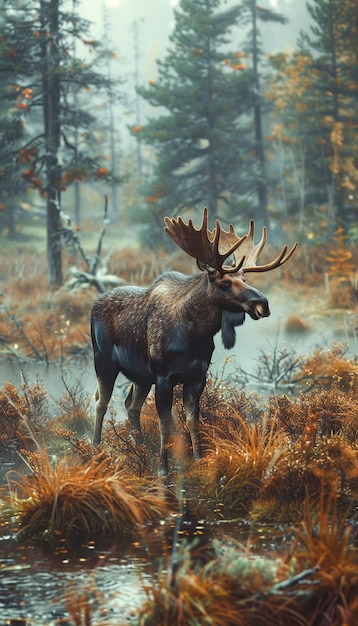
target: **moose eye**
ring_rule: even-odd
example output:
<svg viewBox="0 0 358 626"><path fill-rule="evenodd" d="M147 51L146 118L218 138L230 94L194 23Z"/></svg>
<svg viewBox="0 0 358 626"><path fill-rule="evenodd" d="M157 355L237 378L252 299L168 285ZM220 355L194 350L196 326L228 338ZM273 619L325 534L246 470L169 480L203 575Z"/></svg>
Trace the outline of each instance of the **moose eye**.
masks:
<svg viewBox="0 0 358 626"><path fill-rule="evenodd" d="M223 291L227 291L231 289L231 282L227 281L222 281L220 285L220 286Z"/></svg>

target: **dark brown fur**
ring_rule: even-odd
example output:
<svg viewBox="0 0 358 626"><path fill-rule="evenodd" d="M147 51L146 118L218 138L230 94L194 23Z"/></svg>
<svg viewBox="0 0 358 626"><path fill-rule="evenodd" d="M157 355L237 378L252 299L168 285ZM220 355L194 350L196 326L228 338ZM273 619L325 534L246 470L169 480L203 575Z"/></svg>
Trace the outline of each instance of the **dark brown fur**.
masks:
<svg viewBox="0 0 358 626"><path fill-rule="evenodd" d="M131 427L141 442L142 438L140 423L140 410L151 386L155 385L155 400L160 421L161 437L160 468L162 473L168 473L167 448L170 435L173 389L176 384L183 383L183 397L188 427L191 437L194 457L200 458L201 452L198 429L199 399L205 385L207 372L214 347L213 337L221 328L224 347L232 348L235 342L235 326L242 324L246 312L255 320L270 314L266 298L258 291L246 284L242 272L226 274L206 271L198 275L188 276L174 272L163 274L148 288L130 286L117 288L98 297L93 306L91 322L95 366L98 382L94 444L100 443L102 423L117 375L120 371L133 382L125 402Z"/></svg>

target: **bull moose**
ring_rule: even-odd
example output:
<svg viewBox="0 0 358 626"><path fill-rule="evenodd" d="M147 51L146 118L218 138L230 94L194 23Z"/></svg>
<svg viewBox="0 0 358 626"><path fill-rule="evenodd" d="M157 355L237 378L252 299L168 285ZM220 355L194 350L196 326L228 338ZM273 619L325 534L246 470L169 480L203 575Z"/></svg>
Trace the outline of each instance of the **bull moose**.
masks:
<svg viewBox="0 0 358 626"><path fill-rule="evenodd" d="M91 318L91 331L97 380L94 444L100 444L103 421L117 376L121 371L131 382L125 405L131 429L139 442L143 442L140 421L141 408L152 386L155 385L155 402L160 422L160 473L168 474L168 444L170 437L172 418L173 388L179 384L183 384L183 402L194 458L201 458L199 426L199 400L206 383L206 375L214 348L214 337L221 328L222 343L227 350L235 345L235 327L243 324L246 313L255 321L270 315L268 301L261 292L247 284L245 279L248 273L270 271L286 263L296 250L296 243L288 253L286 245L272 262L257 267L256 262L266 242L267 232L264 226L259 244L254 245L254 220L250 220L249 232L241 237L237 235L232 224L225 230L217 219L213 230L208 230L208 210L204 208L201 225L197 230L191 219L186 224L182 218L165 218L165 231L183 251L195 259L201 272L190 276L174 271L163 273L149 287L122 286L101 294L93 304Z"/></svg>

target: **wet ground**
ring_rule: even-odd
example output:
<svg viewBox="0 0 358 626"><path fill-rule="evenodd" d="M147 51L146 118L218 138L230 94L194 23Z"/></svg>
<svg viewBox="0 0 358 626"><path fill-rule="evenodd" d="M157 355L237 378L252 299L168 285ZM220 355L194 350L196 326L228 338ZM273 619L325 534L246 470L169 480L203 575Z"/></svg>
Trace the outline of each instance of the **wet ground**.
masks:
<svg viewBox="0 0 358 626"><path fill-rule="evenodd" d="M187 515L170 515L148 527L141 528L139 534L118 545L97 546L92 542L86 545L68 545L67 541L59 539L46 550L46 542L37 543L21 541L16 535L4 534L0 539L0 626L10 624L14 626L87 626L122 626L129 623L146 598L145 589L159 576L169 576L175 564L179 539L196 540L196 545L200 545L211 553L211 539L220 532L204 520L188 519ZM240 532L247 533L247 528L243 527ZM90 621L86 621L86 615L90 615Z"/></svg>
<svg viewBox="0 0 358 626"><path fill-rule="evenodd" d="M175 515L153 527L142 529L141 535L126 544L100 547L91 544L69 548L67 542L59 540L56 547L46 550L45 544L24 543L9 535L0 538L0 626L111 626L124 626L132 622L136 612L146 599L145 587L151 585L158 577L169 576L174 569L177 551L173 537L191 541L195 537L198 553L212 555L212 538L220 537L222 545L231 545L233 540L236 546L242 545L244 555L250 547L250 561L267 559L269 564L282 550L286 550L292 539L289 528L286 533L269 527L251 527L243 522L223 522L223 526L202 520L190 520L185 516Z"/></svg>

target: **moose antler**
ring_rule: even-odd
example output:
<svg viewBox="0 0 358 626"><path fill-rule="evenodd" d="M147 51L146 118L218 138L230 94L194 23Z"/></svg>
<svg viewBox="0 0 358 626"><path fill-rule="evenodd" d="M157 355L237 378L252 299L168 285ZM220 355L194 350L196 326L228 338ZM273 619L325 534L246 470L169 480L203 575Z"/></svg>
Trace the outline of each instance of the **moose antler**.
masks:
<svg viewBox="0 0 358 626"><path fill-rule="evenodd" d="M242 265L242 261L234 267L228 266L224 266L224 261L231 256L238 246L246 239L247 235L240 237L236 234L232 224L229 225L229 231L223 230L218 220L216 220L215 227L211 232L208 228L208 210L204 207L202 219L202 223L199 229L195 228L191 219L186 224L181 217L175 218L165 217L165 230L178 246L188 254L199 261L212 268L218 270L221 274L229 272L232 273L238 271Z"/></svg>
<svg viewBox="0 0 358 626"><path fill-rule="evenodd" d="M186 224L181 217L175 218L165 217L165 230L178 246L188 254L208 266L217 270L222 274L237 272L240 268L245 272L262 272L274 269L285 263L293 254L297 247L296 242L287 254L287 245L283 248L278 256L272 262L257 267L256 262L265 244L267 236L267 228L263 227L261 239L257 245L254 244L254 220L250 220L250 225L248 233L241 237L237 235L232 224L229 225L229 230L225 231L216 219L215 227L211 232L208 228L208 210L204 207L201 227L196 230L191 219ZM235 259L235 265L229 266L224 264L225 260L232 255Z"/></svg>
<svg viewBox="0 0 358 626"><path fill-rule="evenodd" d="M240 245L241 262L241 267L245 273L252 272L260 272L269 271L283 265L293 255L298 245L297 241L292 247L291 250L287 253L288 245L284 246L280 253L274 260L269 263L259 266L255 264L266 242L267 236L267 228L264 226L262 230L262 234L260 242L256 245L254 243L254 220L251 218L249 229L244 241Z"/></svg>

